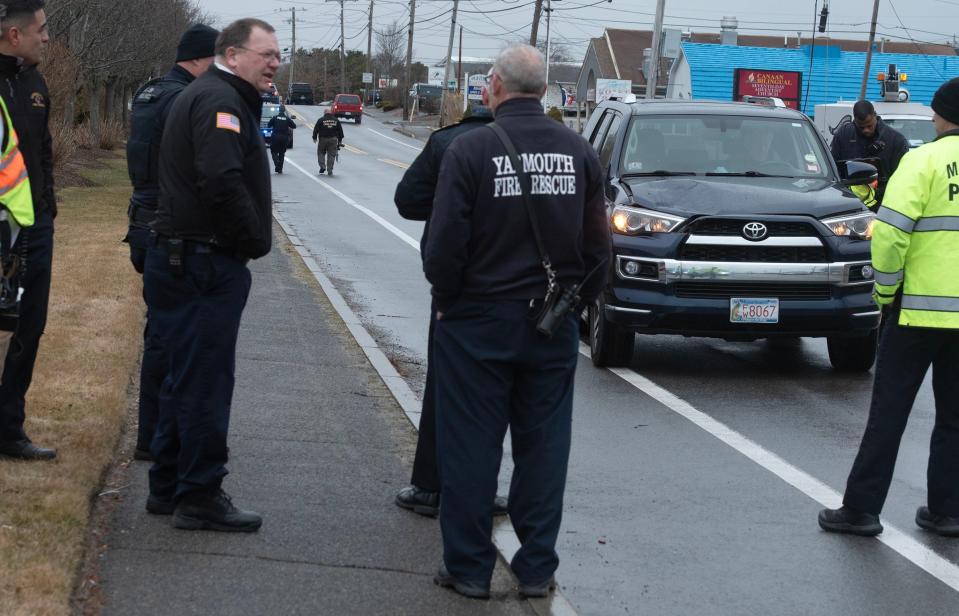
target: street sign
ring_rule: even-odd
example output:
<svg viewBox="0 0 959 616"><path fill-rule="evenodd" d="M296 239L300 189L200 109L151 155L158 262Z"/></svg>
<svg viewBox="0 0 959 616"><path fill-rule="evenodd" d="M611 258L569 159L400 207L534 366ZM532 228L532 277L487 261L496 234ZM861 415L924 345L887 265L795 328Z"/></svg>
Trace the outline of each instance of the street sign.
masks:
<svg viewBox="0 0 959 616"><path fill-rule="evenodd" d="M378 86L381 90L382 89L387 87L387 79L381 78L378 81Z"/></svg>
<svg viewBox="0 0 959 616"><path fill-rule="evenodd" d="M482 91L486 84L484 74L476 74L474 75L470 75L468 82L468 95L467 93L468 100L482 101Z"/></svg>
<svg viewBox="0 0 959 616"><path fill-rule="evenodd" d="M631 93L632 84L631 80L609 79L596 79L596 103L601 102L615 97L621 99Z"/></svg>
<svg viewBox="0 0 959 616"><path fill-rule="evenodd" d="M362 83L367 84L372 84L373 82L373 77L372 73L368 73L364 72L363 74L362 72Z"/></svg>
<svg viewBox="0 0 959 616"><path fill-rule="evenodd" d="M455 90L457 87L457 80L455 79L449 79L447 83L447 89L450 90Z"/></svg>

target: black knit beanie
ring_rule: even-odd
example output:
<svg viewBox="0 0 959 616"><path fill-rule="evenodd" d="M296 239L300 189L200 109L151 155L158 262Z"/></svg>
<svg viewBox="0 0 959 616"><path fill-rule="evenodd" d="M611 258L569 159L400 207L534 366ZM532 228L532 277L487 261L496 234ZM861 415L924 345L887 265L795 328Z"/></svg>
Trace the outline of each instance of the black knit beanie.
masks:
<svg viewBox="0 0 959 616"><path fill-rule="evenodd" d="M959 77L950 80L941 85L934 95L931 106L936 113L941 117L951 123L959 125Z"/></svg>
<svg viewBox="0 0 959 616"><path fill-rule="evenodd" d="M176 62L185 61L200 58L205 58L214 56L215 43L220 31L213 28L202 24L198 24L191 27L183 34L177 48Z"/></svg>

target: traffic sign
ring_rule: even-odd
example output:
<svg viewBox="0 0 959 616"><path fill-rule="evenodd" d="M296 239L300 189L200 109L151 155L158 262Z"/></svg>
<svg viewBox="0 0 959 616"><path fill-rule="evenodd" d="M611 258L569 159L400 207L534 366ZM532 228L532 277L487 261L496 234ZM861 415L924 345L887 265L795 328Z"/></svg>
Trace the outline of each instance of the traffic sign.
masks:
<svg viewBox="0 0 959 616"><path fill-rule="evenodd" d="M372 84L373 82L373 75L374 74L366 72L362 73L362 83L368 84Z"/></svg>

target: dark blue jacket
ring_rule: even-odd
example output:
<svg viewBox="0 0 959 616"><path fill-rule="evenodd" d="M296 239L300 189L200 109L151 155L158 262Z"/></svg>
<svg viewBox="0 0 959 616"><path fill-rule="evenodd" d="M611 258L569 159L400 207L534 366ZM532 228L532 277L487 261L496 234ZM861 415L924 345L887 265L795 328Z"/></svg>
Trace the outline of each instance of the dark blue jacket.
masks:
<svg viewBox="0 0 959 616"><path fill-rule="evenodd" d="M171 104L182 91L194 80L194 75L176 64L166 75L145 84L134 95L131 109L130 134L127 144L128 173L134 190L131 200L138 207L131 207L131 217L140 206L150 211L130 222L138 226L147 226L155 214L159 197L159 183L158 170L161 140Z"/></svg>
<svg viewBox="0 0 959 616"><path fill-rule="evenodd" d="M448 148L441 164L425 251L424 270L432 286L438 311L445 311L456 299L511 300L542 298L546 292L546 278L516 178L504 148L492 130L474 130L458 137ZM537 209L546 251L564 286L580 282L589 271L596 270L581 290L582 299L592 302L603 287L611 252L609 223L604 202L603 175L595 150L580 135L544 115L540 101L526 98L504 101L495 112L495 122L506 130L532 179L532 203Z"/></svg>
<svg viewBox="0 0 959 616"><path fill-rule="evenodd" d="M434 132L429 138L423 149L405 173L395 191L394 200L400 215L405 219L426 221L421 241L421 253L425 255L425 247L429 231L429 221L433 206L433 201L443 156L450 144L459 136L474 129L481 127L493 120L491 112L485 107L477 107L471 116L458 123Z"/></svg>
<svg viewBox="0 0 959 616"><path fill-rule="evenodd" d="M845 122L837 128L830 146L832 156L837 161L867 158L879 158L879 185L877 191L877 200L881 203L887 181L896 170L901 159L909 149L909 144L903 135L885 124L881 118L877 118L876 130L871 137L864 137L852 121Z"/></svg>

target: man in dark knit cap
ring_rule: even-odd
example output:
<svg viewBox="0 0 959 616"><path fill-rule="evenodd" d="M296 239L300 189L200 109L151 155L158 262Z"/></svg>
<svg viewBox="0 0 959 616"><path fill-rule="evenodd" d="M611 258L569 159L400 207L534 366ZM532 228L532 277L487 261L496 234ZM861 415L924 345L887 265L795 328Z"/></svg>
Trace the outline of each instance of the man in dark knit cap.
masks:
<svg viewBox="0 0 959 616"><path fill-rule="evenodd" d="M842 508L821 510L818 523L826 531L871 536L882 532L879 516L891 484L900 441L916 396L931 365L936 418L930 441L927 478L927 504L918 508L915 521L924 530L944 536L959 537L959 378L959 251L959 77L940 86L932 102L937 139L907 153L887 186L885 202L878 211L871 242L871 260L875 273L874 298L882 309L883 316L870 413L860 448L848 478Z"/></svg>
<svg viewBox="0 0 959 616"><path fill-rule="evenodd" d="M167 74L144 85L134 96L131 119L131 131L127 146L128 171L134 188L129 207L129 230L125 239L130 245L132 263L137 272L142 274L151 224L155 217L159 199L158 164L161 139L169 108L183 89L212 64L218 31L206 25L194 25L183 34L177 48L176 63ZM138 433L134 457L141 460L151 460L150 445L157 425L159 388L166 374L164 355L160 342L150 327L149 313L144 333L144 350L141 368Z"/></svg>

